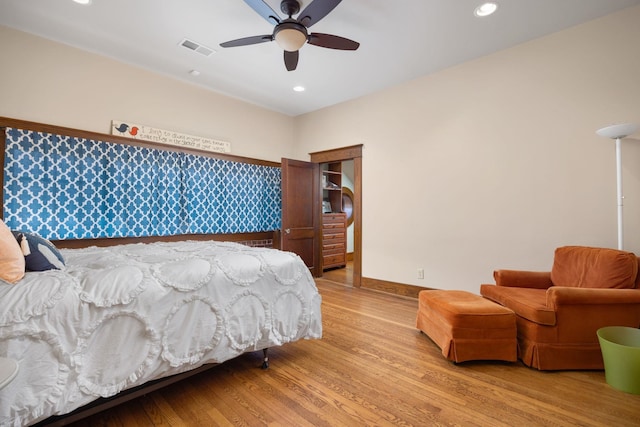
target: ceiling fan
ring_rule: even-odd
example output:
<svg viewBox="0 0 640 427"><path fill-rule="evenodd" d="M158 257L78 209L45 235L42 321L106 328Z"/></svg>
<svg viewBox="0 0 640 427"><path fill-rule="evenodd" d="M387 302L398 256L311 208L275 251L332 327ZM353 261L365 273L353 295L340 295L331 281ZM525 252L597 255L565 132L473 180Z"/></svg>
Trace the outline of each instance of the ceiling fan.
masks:
<svg viewBox="0 0 640 427"><path fill-rule="evenodd" d="M247 37L226 42L219 45L224 48L251 45L275 40L284 50L284 62L287 70L292 71L296 69L299 57L299 49L306 43L326 48L341 50L355 50L359 48L359 43L343 37L321 33L309 33L307 29L322 19L336 7L343 0L313 0L296 18L291 17L300 11L300 3L296 0L282 0L280 6L281 11L289 17L283 20L264 0L244 0L252 9L269 22L275 26L272 34Z"/></svg>

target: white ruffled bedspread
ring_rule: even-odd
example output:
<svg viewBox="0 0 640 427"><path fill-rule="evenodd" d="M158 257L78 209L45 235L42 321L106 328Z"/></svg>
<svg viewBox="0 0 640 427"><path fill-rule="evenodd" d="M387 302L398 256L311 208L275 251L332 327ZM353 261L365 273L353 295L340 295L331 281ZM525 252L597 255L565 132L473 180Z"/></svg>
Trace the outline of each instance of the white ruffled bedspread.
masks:
<svg viewBox="0 0 640 427"><path fill-rule="evenodd" d="M206 363L220 363L248 351L258 350L302 339L316 339L322 337L321 299L313 279L301 259L292 253L225 242L189 242L136 244L102 248L61 250L66 262L66 269L26 274L25 278L13 286L0 281L0 355L18 360L20 367L17 377L0 392L0 426L21 426L31 424L53 415L65 414L100 397L108 397L151 380L194 369Z"/></svg>

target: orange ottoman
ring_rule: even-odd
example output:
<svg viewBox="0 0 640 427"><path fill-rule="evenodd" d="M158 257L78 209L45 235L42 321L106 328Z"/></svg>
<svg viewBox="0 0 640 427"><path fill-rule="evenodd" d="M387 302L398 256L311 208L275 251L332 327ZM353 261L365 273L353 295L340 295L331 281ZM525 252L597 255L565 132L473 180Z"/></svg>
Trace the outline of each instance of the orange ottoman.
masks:
<svg viewBox="0 0 640 427"><path fill-rule="evenodd" d="M419 304L416 323L417 327L434 341L442 350L443 356L455 363L472 360L501 360L513 362L517 360L517 342L516 319L513 311L480 296L465 291L447 290L424 290L419 292Z"/></svg>

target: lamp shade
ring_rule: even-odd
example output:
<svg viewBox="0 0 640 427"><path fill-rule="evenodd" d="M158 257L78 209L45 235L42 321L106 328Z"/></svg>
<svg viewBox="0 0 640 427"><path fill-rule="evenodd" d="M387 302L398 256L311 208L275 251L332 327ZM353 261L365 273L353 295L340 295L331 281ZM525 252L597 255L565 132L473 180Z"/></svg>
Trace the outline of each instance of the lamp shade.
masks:
<svg viewBox="0 0 640 427"><path fill-rule="evenodd" d="M602 128L596 131L599 136L606 137L612 139L621 139L633 134L638 131L639 127L634 124L617 124Z"/></svg>
<svg viewBox="0 0 640 427"><path fill-rule="evenodd" d="M638 131L638 126L634 124L618 124L601 128L595 132L600 136L615 140L616 160L617 203L618 231L618 249L623 250L623 205L622 172L621 147L621 139L622 139Z"/></svg>
<svg viewBox="0 0 640 427"><path fill-rule="evenodd" d="M307 40L307 32L305 27L294 22L283 22L277 26L274 32L274 38L280 47L286 51L293 52L297 51L304 45Z"/></svg>

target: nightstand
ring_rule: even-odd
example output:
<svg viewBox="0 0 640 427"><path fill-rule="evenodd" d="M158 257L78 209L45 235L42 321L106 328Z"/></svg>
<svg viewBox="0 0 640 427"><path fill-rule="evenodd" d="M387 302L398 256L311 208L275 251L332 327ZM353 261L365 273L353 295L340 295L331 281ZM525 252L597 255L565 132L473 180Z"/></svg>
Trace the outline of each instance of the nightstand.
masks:
<svg viewBox="0 0 640 427"><path fill-rule="evenodd" d="M0 389L4 387L10 383L14 379L17 374L19 369L18 364L15 360L7 358L0 357Z"/></svg>

